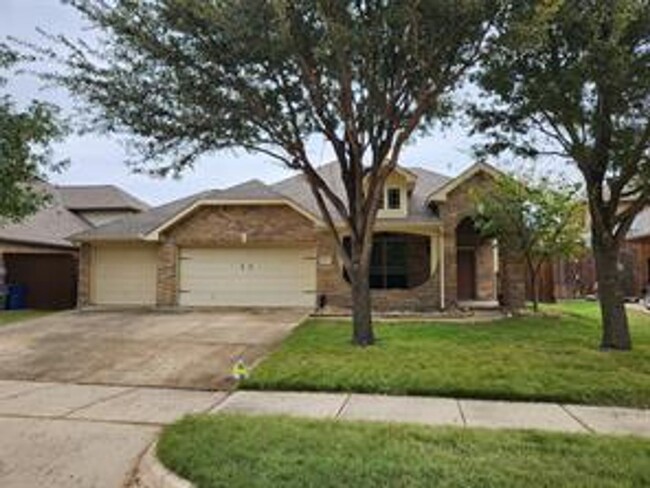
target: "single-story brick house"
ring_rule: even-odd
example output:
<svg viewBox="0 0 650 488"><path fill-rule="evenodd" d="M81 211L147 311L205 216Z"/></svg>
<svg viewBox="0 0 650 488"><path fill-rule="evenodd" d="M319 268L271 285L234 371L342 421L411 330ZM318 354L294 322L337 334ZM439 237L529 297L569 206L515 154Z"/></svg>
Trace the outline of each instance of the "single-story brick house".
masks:
<svg viewBox="0 0 650 488"><path fill-rule="evenodd" d="M148 205L121 189L110 185L55 186L41 181L37 186L50 195L50 200L47 205L18 223L0 222L0 287L7 285L23 285L26 289L26 307L36 309L62 309L74 307L77 302L77 285L78 277L77 246L69 241L67 237L113 220L149 209Z"/></svg>
<svg viewBox="0 0 650 488"><path fill-rule="evenodd" d="M254 180L227 189L207 191L76 234L71 239L80 245L79 305L127 305L168 307L185 306L260 306L349 307L349 288L330 236L304 177L299 175L271 185ZM461 303L478 301L495 302L502 289L504 301L516 305L523 301L525 285L522 262L499 255L495 241L480 238L472 224L472 189L491 182L497 170L479 162L455 178L449 178L426 169L398 167L387 181L375 231L371 280L374 307L379 310L437 310ZM320 175L342 194L338 165L333 163L319 167Z"/></svg>

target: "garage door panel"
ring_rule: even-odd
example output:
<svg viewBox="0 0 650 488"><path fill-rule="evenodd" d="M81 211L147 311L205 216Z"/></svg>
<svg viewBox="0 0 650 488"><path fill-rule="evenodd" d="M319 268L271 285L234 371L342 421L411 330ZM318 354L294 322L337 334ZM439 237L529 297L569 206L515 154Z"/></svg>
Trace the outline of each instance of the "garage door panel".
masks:
<svg viewBox="0 0 650 488"><path fill-rule="evenodd" d="M281 249L273 248L253 249L185 249L181 250L180 273L180 305L192 306L313 306L315 299L315 286L316 278L314 249Z"/></svg>
<svg viewBox="0 0 650 488"><path fill-rule="evenodd" d="M102 246L94 248L94 256L93 303L100 305L155 305L156 295L157 252L153 246L141 247L119 246Z"/></svg>

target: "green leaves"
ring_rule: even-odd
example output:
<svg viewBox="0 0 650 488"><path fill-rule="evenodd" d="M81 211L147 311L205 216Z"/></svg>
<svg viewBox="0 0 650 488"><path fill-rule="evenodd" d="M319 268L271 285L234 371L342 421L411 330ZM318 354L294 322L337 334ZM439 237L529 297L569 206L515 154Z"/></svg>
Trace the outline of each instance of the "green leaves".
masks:
<svg viewBox="0 0 650 488"><path fill-rule="evenodd" d="M649 167L650 135L650 4L643 0L620 0L604 2L593 0L532 0L512 4L500 34L495 39L476 80L489 97L474 107L475 130L487 134L489 142L481 148L484 153L499 154L506 150L525 157L554 156L575 163L585 177L585 181L594 194L609 194L612 203L602 216L603 220L617 221L616 210L625 188L645 203L650 201ZM629 224L629 215L619 220L624 228Z"/></svg>
<svg viewBox="0 0 650 488"><path fill-rule="evenodd" d="M344 165L352 158L382 162L391 151L398 150L414 133L449 113L447 97L478 58L488 31L497 13L497 2L479 0L400 2L333 2L324 0L224 1L181 0L104 2L99 0L71 0L71 4L102 31L102 46L94 50L72 39L58 38L65 52L41 51L61 61L63 70L49 75L88 103L94 113L85 120L93 129L129 132L137 137L143 158L140 165L161 173L180 173L202 153L224 148L239 148L261 152L299 170L308 158L305 140L314 135L324 137Z"/></svg>
<svg viewBox="0 0 650 488"><path fill-rule="evenodd" d="M49 197L39 183L45 178L44 170L59 170L64 163L53 163L51 159L50 143L61 138L65 133L65 128L57 119L58 109L50 104L34 101L24 110L19 110L8 96L0 96L0 224L3 220L18 221L31 214L48 201ZM19 60L19 55L0 44L0 68L8 68ZM0 77L0 87L5 79Z"/></svg>
<svg viewBox="0 0 650 488"><path fill-rule="evenodd" d="M510 176L503 176L496 179L492 185L476 194L477 209L476 224L483 235L497 239L500 246L507 248L525 257L533 273L542 262L561 257L573 257L580 253L584 247L586 227L585 219L586 211L584 205L577 197L579 188L574 185L555 183L548 179L543 179L525 184Z"/></svg>

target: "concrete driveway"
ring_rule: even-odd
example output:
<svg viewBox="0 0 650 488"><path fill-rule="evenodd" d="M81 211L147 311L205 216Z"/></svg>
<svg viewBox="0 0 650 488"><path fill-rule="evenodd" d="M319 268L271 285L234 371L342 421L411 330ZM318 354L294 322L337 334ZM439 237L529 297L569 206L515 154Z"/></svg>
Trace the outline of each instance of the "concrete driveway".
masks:
<svg viewBox="0 0 650 488"><path fill-rule="evenodd" d="M197 389L223 389L230 385L229 376L234 358L241 356L251 365L285 338L305 314L304 310L282 310L251 311L190 311L168 312L134 311L74 311L61 313L0 328L0 380L23 380L116 385L171 387Z"/></svg>

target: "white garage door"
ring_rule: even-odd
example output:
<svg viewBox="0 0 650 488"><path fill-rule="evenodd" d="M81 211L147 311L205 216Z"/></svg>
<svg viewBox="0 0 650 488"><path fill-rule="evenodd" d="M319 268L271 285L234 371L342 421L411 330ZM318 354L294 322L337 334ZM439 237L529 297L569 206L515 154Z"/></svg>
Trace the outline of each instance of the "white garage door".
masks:
<svg viewBox="0 0 650 488"><path fill-rule="evenodd" d="M181 249L180 272L180 304L187 306L244 306L248 307L299 306L312 307L315 303L316 271L315 250L299 248L288 249L268 248L223 249Z"/></svg>
<svg viewBox="0 0 650 488"><path fill-rule="evenodd" d="M119 246L99 246L94 248L92 274L92 291L93 303L100 305L154 305L156 300L156 268L157 252L153 246Z"/></svg>

